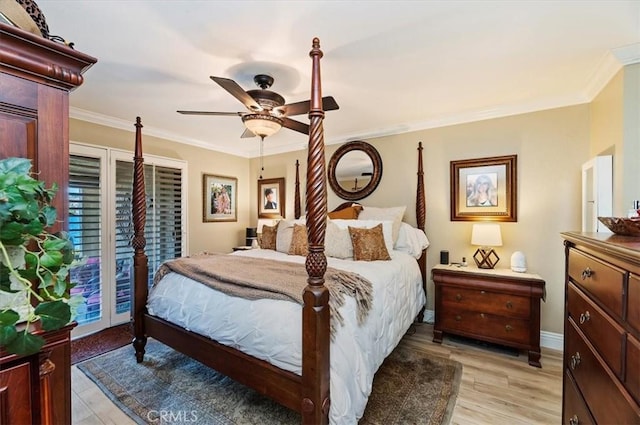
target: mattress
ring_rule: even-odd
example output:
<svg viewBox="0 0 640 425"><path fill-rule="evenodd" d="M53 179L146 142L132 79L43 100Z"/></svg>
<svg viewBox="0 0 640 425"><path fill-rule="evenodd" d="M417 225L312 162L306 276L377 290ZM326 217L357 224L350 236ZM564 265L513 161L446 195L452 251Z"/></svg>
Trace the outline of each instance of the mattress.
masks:
<svg viewBox="0 0 640 425"><path fill-rule="evenodd" d="M421 274L415 258L403 252L391 251L391 261L378 261L368 262L327 258L329 267L356 272L371 281L373 288L373 304L365 322L358 326L355 301L348 296L340 310L345 324L337 328L330 349L330 381L331 403L329 418L331 424L355 424L362 415L370 393L375 372L398 343L425 303ZM293 302L262 299L250 300L229 296L200 283L175 273L168 273L150 292L147 305L149 313L268 362L278 367L300 375L302 354L302 306ZM257 249L237 252L229 255L264 258L280 261L304 263L306 257L289 255L270 250Z"/></svg>

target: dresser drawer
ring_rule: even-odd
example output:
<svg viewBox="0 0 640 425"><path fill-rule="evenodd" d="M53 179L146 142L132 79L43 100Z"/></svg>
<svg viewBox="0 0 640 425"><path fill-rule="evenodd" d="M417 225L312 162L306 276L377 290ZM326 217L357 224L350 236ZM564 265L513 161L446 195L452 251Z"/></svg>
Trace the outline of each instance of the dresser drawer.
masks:
<svg viewBox="0 0 640 425"><path fill-rule="evenodd" d="M531 332L530 325L530 321L526 320L491 315L483 313L452 309L446 316L442 318L442 325L443 330L459 331L468 333L471 337L481 336L483 340L507 344L508 342L517 343L529 347L530 343L529 337Z"/></svg>
<svg viewBox="0 0 640 425"><path fill-rule="evenodd" d="M635 275L631 274L629 278L628 291L628 300L627 321L632 328L640 334L640 276Z"/></svg>
<svg viewBox="0 0 640 425"><path fill-rule="evenodd" d="M567 296L568 298L568 313L616 374L622 379L622 353L625 336L624 329L588 298L574 285L571 282L568 286Z"/></svg>
<svg viewBox="0 0 640 425"><path fill-rule="evenodd" d="M640 341L634 337L628 334L627 337L627 363L625 384L628 390L638 403L640 403Z"/></svg>
<svg viewBox="0 0 640 425"><path fill-rule="evenodd" d="M531 299L527 297L517 296L489 291L454 287L443 287L441 292L442 302L446 309L464 310L511 317L529 318L531 313Z"/></svg>
<svg viewBox="0 0 640 425"><path fill-rule="evenodd" d="M565 363L568 367L595 420L599 423L624 425L638 424L640 417L640 409L630 396L620 385L612 374L608 373L606 367L597 357L579 333L577 325L569 317L567 328L565 358Z"/></svg>
<svg viewBox="0 0 640 425"><path fill-rule="evenodd" d="M565 373L563 385L564 402L562 423L565 425L593 425L595 422L592 417L579 392L570 372L567 370Z"/></svg>
<svg viewBox="0 0 640 425"><path fill-rule="evenodd" d="M622 317L623 305L623 290L624 280L626 272L612 265L580 252L574 249L569 250L568 267L568 274L573 281L592 295L619 317Z"/></svg>

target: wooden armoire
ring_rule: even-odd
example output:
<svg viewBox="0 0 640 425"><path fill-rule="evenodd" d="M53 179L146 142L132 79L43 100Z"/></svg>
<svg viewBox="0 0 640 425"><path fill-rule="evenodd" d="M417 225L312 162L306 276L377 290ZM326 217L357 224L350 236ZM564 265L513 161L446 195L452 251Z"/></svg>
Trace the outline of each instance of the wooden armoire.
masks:
<svg viewBox="0 0 640 425"><path fill-rule="evenodd" d="M12 26L0 24L0 158L13 157L24 157L32 159L33 169L49 188L55 181L60 188L54 200L59 222L53 230L68 230L68 198L67 194L69 163L69 92L83 83L82 73L95 63L97 59L76 51L64 44L57 43ZM0 424L71 424L70 334L73 324L57 331L42 333L46 341L42 351L36 355L19 357L0 350Z"/></svg>

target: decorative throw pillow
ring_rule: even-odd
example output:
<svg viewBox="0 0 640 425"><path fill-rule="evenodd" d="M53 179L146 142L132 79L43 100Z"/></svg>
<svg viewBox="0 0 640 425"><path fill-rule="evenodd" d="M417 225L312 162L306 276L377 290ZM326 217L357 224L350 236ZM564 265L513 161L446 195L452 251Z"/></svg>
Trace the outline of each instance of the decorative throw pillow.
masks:
<svg viewBox="0 0 640 425"><path fill-rule="evenodd" d="M273 226L264 225L262 228L262 234L260 246L263 249L268 249L275 250L276 248L277 233L278 223Z"/></svg>
<svg viewBox="0 0 640 425"><path fill-rule="evenodd" d="M383 233L383 228L382 224L379 224L371 229L347 227L349 232L353 246L354 260L360 261L391 260L385 244Z"/></svg>
<svg viewBox="0 0 640 425"><path fill-rule="evenodd" d="M406 210L406 206L402 206L398 207L381 208L375 207L364 207L357 219L364 220L392 220L393 222L392 234L393 244L397 242L400 227L404 214Z"/></svg>
<svg viewBox="0 0 640 425"><path fill-rule="evenodd" d="M276 245L275 250L283 253L288 254L290 249L293 232L294 224L293 220L279 220L278 224L276 240Z"/></svg>
<svg viewBox="0 0 640 425"><path fill-rule="evenodd" d="M327 220L327 224L325 238L325 256L343 259L352 258L353 256L353 248L350 235L346 228L341 228L331 220Z"/></svg>
<svg viewBox="0 0 640 425"><path fill-rule="evenodd" d="M328 212L328 218L333 219L358 219L359 214L363 207L359 205L352 205L352 206L336 211Z"/></svg>
<svg viewBox="0 0 640 425"><path fill-rule="evenodd" d="M299 255L306 256L308 253L308 248L307 231L305 225L301 225L295 224L293 227L293 234L288 255Z"/></svg>

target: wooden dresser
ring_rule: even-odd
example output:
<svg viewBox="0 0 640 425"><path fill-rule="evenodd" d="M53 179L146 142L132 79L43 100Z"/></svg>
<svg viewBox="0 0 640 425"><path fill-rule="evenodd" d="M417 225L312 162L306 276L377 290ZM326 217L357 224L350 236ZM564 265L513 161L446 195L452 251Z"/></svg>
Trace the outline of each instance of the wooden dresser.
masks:
<svg viewBox="0 0 640 425"><path fill-rule="evenodd" d="M540 276L529 273L515 273L508 269L480 269L472 266L460 267L453 265L436 265L431 269L435 286L435 307L434 342L442 343L443 333L455 334L528 351L528 361L530 365L540 367L540 300L545 298L545 282Z"/></svg>
<svg viewBox="0 0 640 425"><path fill-rule="evenodd" d="M68 123L69 119L69 91L83 83L82 73L97 60L63 45L10 26L0 23L0 158L13 157L24 157L32 159L33 169L49 188L55 182L61 187L54 200L59 222L51 231L67 230L67 194L69 167ZM71 424L71 388L69 336L72 325L58 331L45 333L46 344L41 353L26 357L16 357L0 351L0 424Z"/></svg>
<svg viewBox="0 0 640 425"><path fill-rule="evenodd" d="M585 424L640 424L640 237L620 236L604 233L580 233L569 232L561 234L565 240L566 266L565 291L564 372L563 391L563 423L572 425Z"/></svg>

